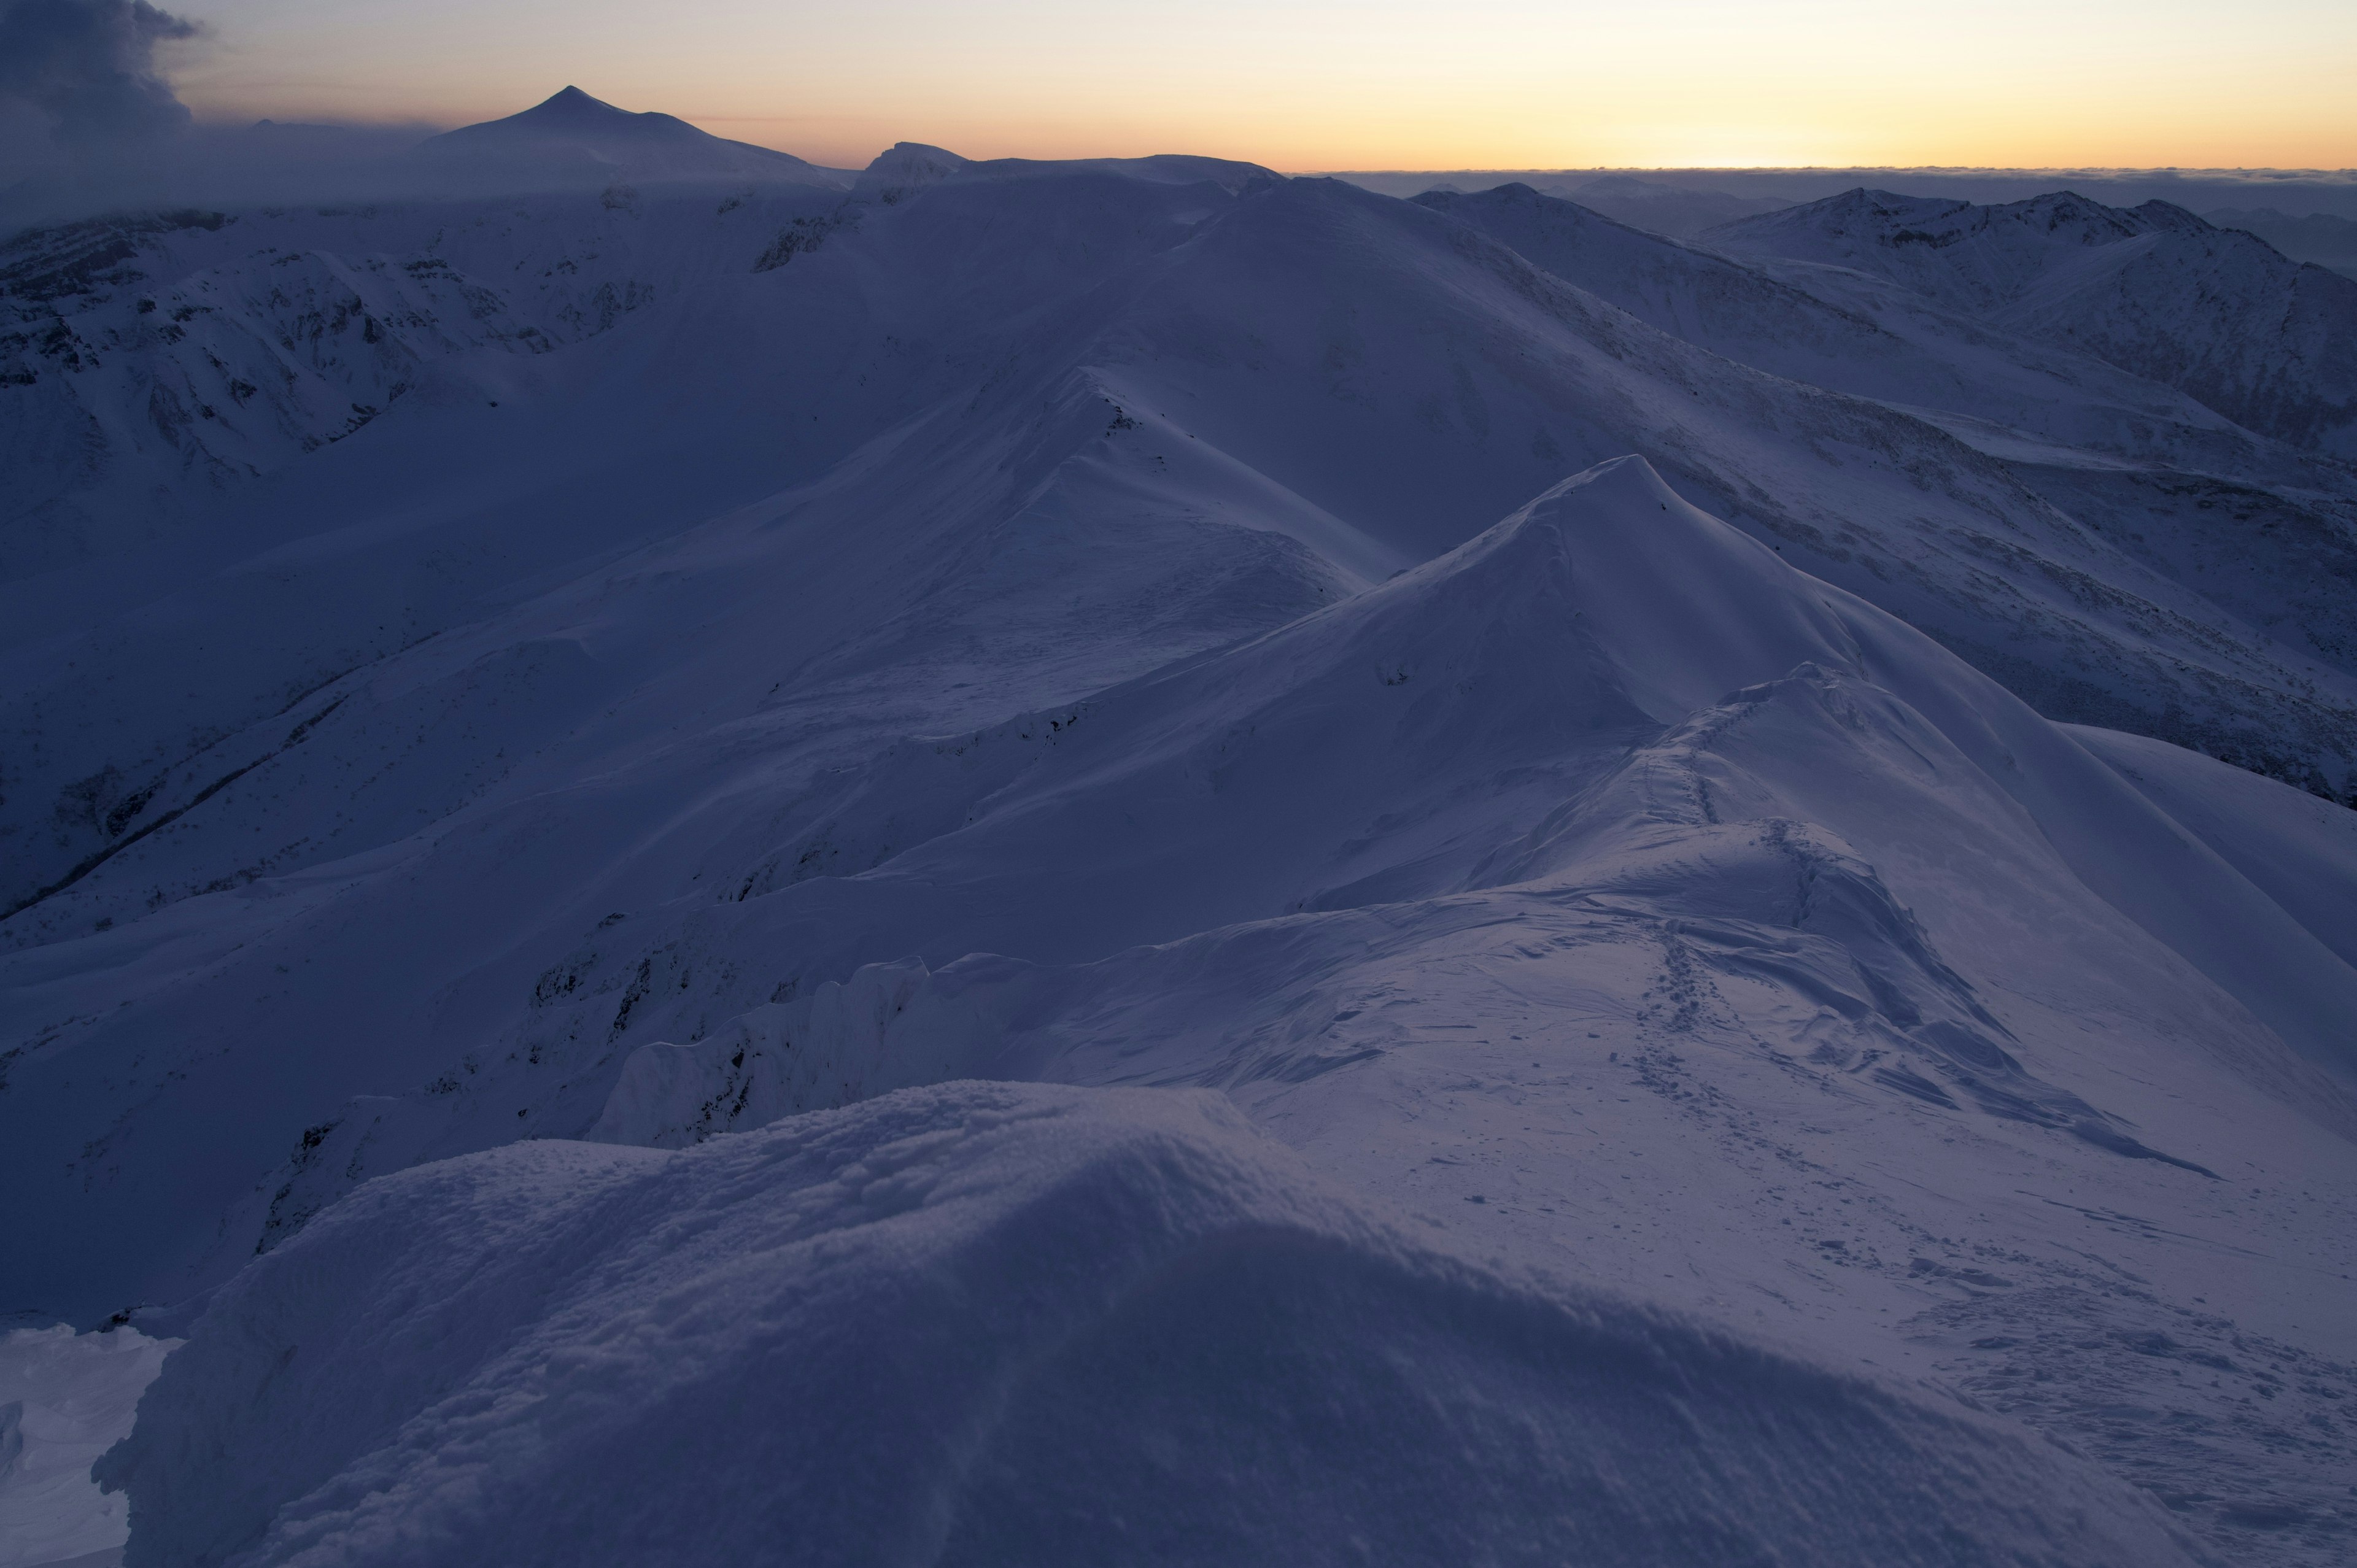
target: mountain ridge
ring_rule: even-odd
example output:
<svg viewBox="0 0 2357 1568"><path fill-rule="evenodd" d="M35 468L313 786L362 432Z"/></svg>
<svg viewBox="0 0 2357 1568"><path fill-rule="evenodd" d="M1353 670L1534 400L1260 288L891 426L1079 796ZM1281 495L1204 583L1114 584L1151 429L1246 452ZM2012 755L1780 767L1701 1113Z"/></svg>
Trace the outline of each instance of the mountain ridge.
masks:
<svg viewBox="0 0 2357 1568"><path fill-rule="evenodd" d="M2345 1555L2357 1195L2357 976L2342 917L2357 889L2357 656L2345 595L2357 485L2333 460L2247 430L2174 390L1866 273L1681 244L1528 190L1405 200L1214 159L984 161L901 143L860 188L662 182L55 234L20 250L0 385L16 558L44 561L0 589L0 1309L188 1340L113 1474L134 1487L135 1551L167 1558L221 1527L274 1563L339 1534L378 1478L438 1485L447 1400L497 1412L607 1362L640 1290L771 1275L737 1220L836 1213L844 1247L988 1259L994 1236L1120 1236L1184 1267L1191 1242L1018 1196L990 1153L1044 1120L1151 1169L1306 1170L1379 1225L1491 1268L1423 1300L1455 1326L1501 1322L1492 1273L1575 1279L1611 1324L1661 1312L1803 1368L1853 1371L1926 1409L2071 1444L2104 1504L2262 1568L2323 1568ZM1189 1321L1208 1369L1255 1343L1241 1319L1090 1308L1092 1273L1064 1301L1097 1369L1152 1363ZM592 1187L633 1214L586 1274L522 1266ZM507 1334L521 1359L384 1352L411 1291L458 1338ZM1104 1187L1207 1216L1212 1262L1252 1251L1222 1184ZM866 1316L797 1297L716 1294L813 1334L884 1353ZM236 1426L283 1393L316 1421L249 1467ZM607 1507L662 1518L649 1470L565 1466ZM874 1407L813 1393L775 1432L877 1434ZM1301 1297L1331 1303L1373 1265L1329 1229ZM529 1522L572 1492L527 1456L504 1476ZM1994 1542L2033 1539L2042 1507L1967 1510ZM1275 1442L1247 1384L1218 1382L1242 1443ZM1693 1393L1748 1409L1721 1362L1678 1360ZM1380 1335L1327 1345L1341 1389L1385 1353ZM971 1326L922 1268L916 1332ZM1494 1367L1495 1338L1449 1329L1449 1365ZM693 1427L722 1455L749 1435L726 1410ZM584 1441L646 1447L634 1416Z"/></svg>
<svg viewBox="0 0 2357 1568"><path fill-rule="evenodd" d="M2242 231L2217 229L2189 210L2158 199L2124 212L2066 191L1996 207L1859 189L1714 229L1698 238L1730 253L1857 269L1890 279L2016 332L2049 334L2129 371L2179 388L2248 427L2346 460L2357 455L2357 283L2322 268L2289 261L2261 239Z"/></svg>

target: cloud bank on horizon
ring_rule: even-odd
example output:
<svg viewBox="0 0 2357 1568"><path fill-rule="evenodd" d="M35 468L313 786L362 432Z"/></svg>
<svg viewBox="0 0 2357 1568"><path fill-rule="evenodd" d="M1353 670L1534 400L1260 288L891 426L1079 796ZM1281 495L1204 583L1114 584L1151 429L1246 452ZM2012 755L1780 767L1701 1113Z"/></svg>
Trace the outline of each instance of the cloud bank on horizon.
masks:
<svg viewBox="0 0 2357 1568"><path fill-rule="evenodd" d="M178 132L192 118L157 67L157 45L193 38L201 31L199 24L139 0L7 0L0 8L0 94L50 120L50 137L70 147L88 147Z"/></svg>
<svg viewBox="0 0 2357 1568"><path fill-rule="evenodd" d="M379 183L384 160L413 146L429 129L424 126L209 124L199 122L172 82L169 48L219 38L211 24L138 0L0 0L0 225L63 220L112 207L156 206L194 200L229 204L280 199L327 199Z"/></svg>

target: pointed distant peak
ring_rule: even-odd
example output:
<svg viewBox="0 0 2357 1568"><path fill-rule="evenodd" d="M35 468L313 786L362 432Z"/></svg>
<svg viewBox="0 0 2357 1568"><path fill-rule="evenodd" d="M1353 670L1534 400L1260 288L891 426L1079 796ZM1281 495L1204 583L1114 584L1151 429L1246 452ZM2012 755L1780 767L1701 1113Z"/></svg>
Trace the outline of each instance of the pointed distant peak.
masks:
<svg viewBox="0 0 2357 1568"><path fill-rule="evenodd" d="M470 165L467 178L486 188L549 189L605 186L621 176L645 180L778 179L839 189L842 183L788 154L720 138L668 113L624 110L569 84L532 107L503 118L464 126L426 140L414 155L433 160L462 159Z"/></svg>
<svg viewBox="0 0 2357 1568"><path fill-rule="evenodd" d="M573 85L568 85L533 107L513 117L519 121L575 123L591 120L636 119L640 116L597 98Z"/></svg>
<svg viewBox="0 0 2357 1568"><path fill-rule="evenodd" d="M632 113L597 99L576 86L567 86L537 104L511 115L463 127L435 140L447 142L453 136L468 144L486 137L563 137L640 130L662 124L682 124L662 114Z"/></svg>

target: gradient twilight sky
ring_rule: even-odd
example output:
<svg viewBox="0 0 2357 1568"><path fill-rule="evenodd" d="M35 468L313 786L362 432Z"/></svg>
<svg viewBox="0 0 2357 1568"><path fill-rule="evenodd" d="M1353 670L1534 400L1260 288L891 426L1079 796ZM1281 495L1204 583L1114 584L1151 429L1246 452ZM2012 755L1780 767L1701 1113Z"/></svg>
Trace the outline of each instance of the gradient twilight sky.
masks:
<svg viewBox="0 0 2357 1568"><path fill-rule="evenodd" d="M200 118L466 122L514 113L569 82L630 110L662 109L720 134L854 166L898 139L934 142L971 156L1119 155L1182 151L1247 158L1281 168L1893 166L2328 167L2357 166L2357 0L1995 0L1936 6L1843 1L1486 0L873 0L858 5L720 0L165 0L167 7L209 25L210 38L165 55L174 83Z"/></svg>

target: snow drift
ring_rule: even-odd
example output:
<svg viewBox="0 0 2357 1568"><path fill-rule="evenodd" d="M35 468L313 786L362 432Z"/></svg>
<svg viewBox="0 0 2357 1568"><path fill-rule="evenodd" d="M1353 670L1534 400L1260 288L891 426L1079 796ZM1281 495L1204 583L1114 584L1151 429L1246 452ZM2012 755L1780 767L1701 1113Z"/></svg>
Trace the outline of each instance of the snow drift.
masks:
<svg viewBox="0 0 2357 1568"><path fill-rule="evenodd" d="M673 1154L540 1142L376 1182L221 1292L147 1397L137 1433L98 1468L134 1509L129 1568L214 1564L607 1563L1543 1563L2096 1565L2190 1562L2158 1513L2049 1448L1612 1299L1500 1273L1423 1244L1324 1184L1211 1095L947 1084Z"/></svg>
<svg viewBox="0 0 2357 1568"><path fill-rule="evenodd" d="M91 1463L131 1431L139 1398L177 1341L159 1342L128 1326L79 1334L63 1325L0 1334L0 1563L10 1568L34 1568L56 1563L72 1568L100 1568L121 1548L128 1531L124 1498L101 1497L89 1475Z"/></svg>

